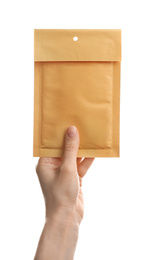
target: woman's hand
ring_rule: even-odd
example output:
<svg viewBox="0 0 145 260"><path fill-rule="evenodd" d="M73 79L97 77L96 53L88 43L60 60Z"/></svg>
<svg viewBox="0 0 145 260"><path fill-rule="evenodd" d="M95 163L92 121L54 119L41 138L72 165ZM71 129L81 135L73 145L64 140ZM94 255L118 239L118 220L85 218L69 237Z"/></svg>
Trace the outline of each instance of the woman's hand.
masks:
<svg viewBox="0 0 145 260"><path fill-rule="evenodd" d="M77 237L78 227L83 217L84 211L84 206L82 190L82 179L93 162L94 158L85 158L83 161L82 158L77 158L77 154L79 146L79 133L76 127L72 126L67 129L65 137L64 144L64 149L63 158L40 158L37 166L36 170L40 183L44 197L45 201L46 209L46 225L50 223L55 226L61 227L65 234L60 234L62 235L61 239L63 240L63 235L67 236L67 242L73 243L74 246L77 241ZM62 257L52 258L53 259L73 259L67 254L66 258L64 258L65 253L62 253ZM71 242L72 238L69 234L72 229L72 236L74 232L74 236L76 240ZM42 257L39 250L40 257L41 256L41 260L46 259L51 259L50 256L42 258ZM56 239L55 237L51 237L52 241ZM37 258L37 253L35 259L40 259L40 258ZM46 232L44 232L46 236ZM63 248L63 252L65 251Z"/></svg>

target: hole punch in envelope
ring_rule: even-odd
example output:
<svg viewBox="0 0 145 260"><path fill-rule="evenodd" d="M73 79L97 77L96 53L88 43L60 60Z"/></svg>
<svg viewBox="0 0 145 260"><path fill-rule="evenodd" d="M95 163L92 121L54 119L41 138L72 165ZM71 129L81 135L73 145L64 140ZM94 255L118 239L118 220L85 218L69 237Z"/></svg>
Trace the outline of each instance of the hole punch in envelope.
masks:
<svg viewBox="0 0 145 260"><path fill-rule="evenodd" d="M119 145L120 113L120 74L121 52L121 29L34 29L34 119L33 142L33 157L60 157L63 155L64 143L64 138L66 130L70 125L74 125L78 128L80 136L80 144L77 157L119 157Z"/></svg>

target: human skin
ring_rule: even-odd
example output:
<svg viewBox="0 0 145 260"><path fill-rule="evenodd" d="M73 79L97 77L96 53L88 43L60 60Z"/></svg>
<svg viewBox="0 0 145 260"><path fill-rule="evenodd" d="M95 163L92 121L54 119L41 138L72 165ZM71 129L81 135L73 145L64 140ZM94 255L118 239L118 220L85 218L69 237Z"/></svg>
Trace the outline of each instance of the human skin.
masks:
<svg viewBox="0 0 145 260"><path fill-rule="evenodd" d="M79 227L84 215L84 205L82 189L82 179L93 162L94 158L77 158L77 154L80 140L79 135L78 129L74 126L70 126L67 130L65 134L64 143L64 152L62 158L40 158L36 167L36 170L41 187L44 197L46 212L45 222L43 230L39 241L34 260L73 260L77 242L79 233Z"/></svg>

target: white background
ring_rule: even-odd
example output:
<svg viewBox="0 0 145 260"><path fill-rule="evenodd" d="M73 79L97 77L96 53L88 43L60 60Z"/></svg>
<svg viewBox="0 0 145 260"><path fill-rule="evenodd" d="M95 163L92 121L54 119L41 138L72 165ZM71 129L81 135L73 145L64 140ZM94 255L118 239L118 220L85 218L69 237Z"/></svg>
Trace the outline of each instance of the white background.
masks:
<svg viewBox="0 0 145 260"><path fill-rule="evenodd" d="M1 1L0 8L0 240L0 259L5 260L13 259L18 260L33 260L37 244L44 222L44 205L40 187L35 172L35 168L38 158L33 158L33 72L33 28L43 28L69 28L122 29L122 53L121 86L120 143L120 158L97 158L83 181L83 187L85 202L85 215L80 228L80 234L75 255L75 260L129 260L145 260L145 254L145 30L144 1L119 1L115 0L105 1L81 1L77 0L71 1L14 1Z"/></svg>

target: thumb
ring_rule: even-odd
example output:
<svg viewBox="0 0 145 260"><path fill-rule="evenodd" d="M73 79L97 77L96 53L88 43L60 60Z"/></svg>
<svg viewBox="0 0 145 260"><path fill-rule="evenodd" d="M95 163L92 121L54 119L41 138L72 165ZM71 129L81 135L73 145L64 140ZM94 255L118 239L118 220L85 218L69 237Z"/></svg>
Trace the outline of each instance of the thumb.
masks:
<svg viewBox="0 0 145 260"><path fill-rule="evenodd" d="M64 146L64 151L62 161L62 165L64 164L70 166L75 163L76 163L76 161L79 145L79 134L78 129L74 126L69 126L67 130L65 135Z"/></svg>

